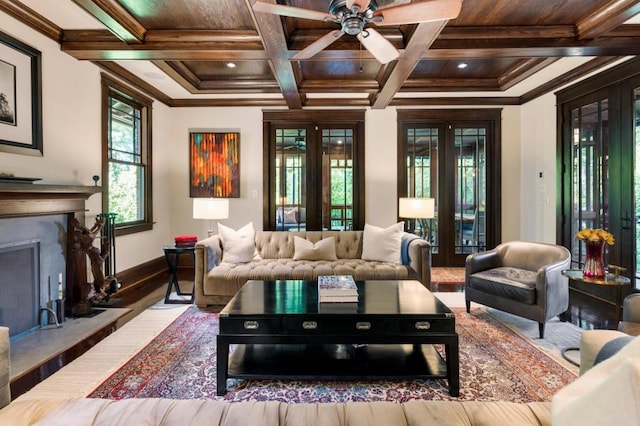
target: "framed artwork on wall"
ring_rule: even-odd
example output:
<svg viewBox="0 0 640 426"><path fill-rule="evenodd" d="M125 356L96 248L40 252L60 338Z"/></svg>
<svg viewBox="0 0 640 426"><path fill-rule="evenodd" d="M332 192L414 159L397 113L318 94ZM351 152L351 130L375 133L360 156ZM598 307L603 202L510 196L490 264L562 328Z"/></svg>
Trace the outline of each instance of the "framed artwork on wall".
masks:
<svg viewBox="0 0 640 426"><path fill-rule="evenodd" d="M42 90L41 73L42 69L41 52L4 33L0 32L0 151L27 155L42 156L43 152L42 135Z"/></svg>
<svg viewBox="0 0 640 426"><path fill-rule="evenodd" d="M189 139L190 157L189 161L190 173L190 197L240 198L239 146L241 133L237 130L197 130L189 130Z"/></svg>

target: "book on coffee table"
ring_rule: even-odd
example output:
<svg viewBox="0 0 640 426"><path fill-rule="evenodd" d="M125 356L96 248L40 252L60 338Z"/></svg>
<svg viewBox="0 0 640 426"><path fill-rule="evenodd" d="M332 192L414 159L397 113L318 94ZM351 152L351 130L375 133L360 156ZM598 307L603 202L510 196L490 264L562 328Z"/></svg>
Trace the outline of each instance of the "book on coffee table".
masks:
<svg viewBox="0 0 640 426"><path fill-rule="evenodd" d="M357 301L357 286L352 276L348 275L335 275L331 276L318 276L318 293L320 301Z"/></svg>

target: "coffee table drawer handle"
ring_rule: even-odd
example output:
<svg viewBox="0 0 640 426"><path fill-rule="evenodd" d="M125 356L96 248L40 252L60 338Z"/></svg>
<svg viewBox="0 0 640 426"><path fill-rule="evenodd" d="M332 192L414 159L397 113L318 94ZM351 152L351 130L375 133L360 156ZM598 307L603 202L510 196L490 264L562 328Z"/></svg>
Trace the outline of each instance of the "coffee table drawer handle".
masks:
<svg viewBox="0 0 640 426"><path fill-rule="evenodd" d="M427 321L419 321L415 323L415 328L418 330L426 330L430 329L430 323Z"/></svg>
<svg viewBox="0 0 640 426"><path fill-rule="evenodd" d="M308 330L318 329L317 328L317 322L315 321L304 321L302 324L303 329Z"/></svg>
<svg viewBox="0 0 640 426"><path fill-rule="evenodd" d="M357 322L356 325L356 329L359 330L367 330L371 329L371 323L369 322Z"/></svg>
<svg viewBox="0 0 640 426"><path fill-rule="evenodd" d="M257 330L259 327L259 322L257 321L245 321L244 324L244 328L248 330Z"/></svg>

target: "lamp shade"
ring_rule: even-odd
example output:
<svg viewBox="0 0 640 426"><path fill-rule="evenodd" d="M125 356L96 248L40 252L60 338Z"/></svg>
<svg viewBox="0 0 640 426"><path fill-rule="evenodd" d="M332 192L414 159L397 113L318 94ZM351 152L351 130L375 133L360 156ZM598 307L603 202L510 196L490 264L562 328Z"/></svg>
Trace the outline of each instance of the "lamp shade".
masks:
<svg viewBox="0 0 640 426"><path fill-rule="evenodd" d="M226 219L229 215L229 200L220 198L193 198L193 219Z"/></svg>
<svg viewBox="0 0 640 426"><path fill-rule="evenodd" d="M427 219L434 218L435 212L435 199L431 198L399 198L399 216L404 218Z"/></svg>

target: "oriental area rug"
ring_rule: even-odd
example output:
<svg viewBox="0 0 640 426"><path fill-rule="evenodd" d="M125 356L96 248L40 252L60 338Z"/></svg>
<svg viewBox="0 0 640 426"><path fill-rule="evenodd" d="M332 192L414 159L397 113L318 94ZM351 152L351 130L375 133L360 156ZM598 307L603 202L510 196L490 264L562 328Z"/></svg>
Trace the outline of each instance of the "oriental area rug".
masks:
<svg viewBox="0 0 640 426"><path fill-rule="evenodd" d="M469 315L461 308L452 308L456 315L456 327L460 337L460 398L449 397L446 380L320 381L228 380L228 393L223 397L216 396L216 337L218 329L218 314L192 306L88 396L92 398L120 399L129 398L220 399L229 401L274 400L291 403L367 401L387 401L402 402L419 399L436 400L501 400L519 402L550 401L555 392L577 378L577 374L557 361L549 354L490 314L485 307L476 307Z"/></svg>
<svg viewBox="0 0 640 426"><path fill-rule="evenodd" d="M465 280L465 267L431 267L431 281L432 285L443 284L463 284Z"/></svg>

